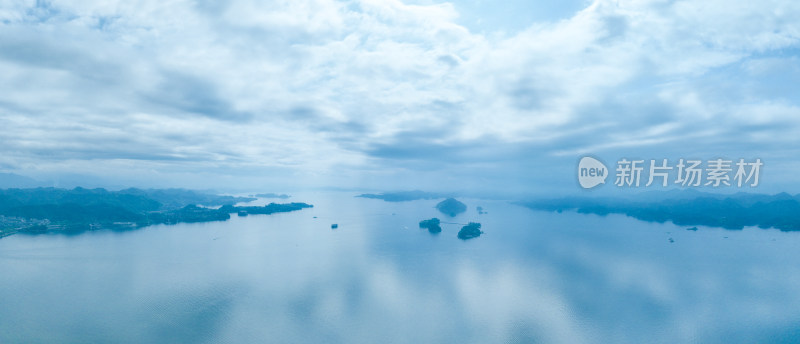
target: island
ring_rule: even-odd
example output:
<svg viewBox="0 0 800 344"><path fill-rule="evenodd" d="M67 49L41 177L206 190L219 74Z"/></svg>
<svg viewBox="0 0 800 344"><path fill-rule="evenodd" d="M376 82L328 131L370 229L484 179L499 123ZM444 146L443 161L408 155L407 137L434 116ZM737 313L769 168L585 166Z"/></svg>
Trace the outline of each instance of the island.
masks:
<svg viewBox="0 0 800 344"><path fill-rule="evenodd" d="M437 218L432 218L427 220L423 220L419 222L419 227L422 228L427 228L430 233L435 234L440 233L442 230L440 226L440 220Z"/></svg>
<svg viewBox="0 0 800 344"><path fill-rule="evenodd" d="M290 195L286 194L266 193L261 193L253 195L254 197L263 198L270 198L287 199L291 197Z"/></svg>
<svg viewBox="0 0 800 344"><path fill-rule="evenodd" d="M257 214L267 215L275 213L296 211L301 209L314 207L313 205L302 203L293 202L283 204L273 203L263 206L240 206L226 205L219 208L219 211L226 213L230 213L243 212L249 215L259 215Z"/></svg>
<svg viewBox="0 0 800 344"><path fill-rule="evenodd" d="M481 223L470 222L470 223L462 227L457 236L459 239L466 240L479 237L483 232L479 229L481 229Z"/></svg>
<svg viewBox="0 0 800 344"><path fill-rule="evenodd" d="M412 191L389 192L378 194L363 194L356 196L361 198L380 199L389 202L401 202L417 200L439 199L449 197L443 194L427 192L416 190Z"/></svg>
<svg viewBox="0 0 800 344"><path fill-rule="evenodd" d="M467 206L463 203L453 198L448 198L443 201L437 204L436 207L442 213L451 216L449 217L454 217L459 214L464 212L467 210Z"/></svg>
<svg viewBox="0 0 800 344"><path fill-rule="evenodd" d="M247 197L222 196L181 189L126 189L118 191L109 191L101 188L95 189L77 188L73 189L47 188L35 188L31 189L10 189L0 190L0 238L18 233L57 233L74 234L97 229L128 230L156 224L168 224L219 221L228 220L233 212L242 216L246 214L267 214L294 211L314 206L304 203L270 204L262 207L252 206L235 206L235 204L255 200Z"/></svg>

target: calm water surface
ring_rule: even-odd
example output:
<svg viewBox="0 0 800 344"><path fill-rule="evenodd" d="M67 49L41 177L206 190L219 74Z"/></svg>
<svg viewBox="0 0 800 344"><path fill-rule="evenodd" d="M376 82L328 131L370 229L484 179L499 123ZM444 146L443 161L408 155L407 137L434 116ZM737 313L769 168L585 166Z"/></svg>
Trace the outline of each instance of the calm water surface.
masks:
<svg viewBox="0 0 800 344"><path fill-rule="evenodd" d="M750 228L738 232L704 227L695 232L674 225L642 222L626 217L539 212L498 201L463 199L470 209L455 218L446 218L434 209L435 200L394 203L352 197L349 193L308 193L290 199L315 204L314 208L291 213L235 217L226 222L157 226L121 233L101 231L75 236L50 235L32 236L18 235L0 239L0 343L487 343L732 342L800 342L800 234ZM452 223L481 222L485 235L467 242L456 239L460 224L444 224L442 233L435 236L418 227L418 221L435 216ZM482 205L489 214L479 215L474 207Z"/></svg>

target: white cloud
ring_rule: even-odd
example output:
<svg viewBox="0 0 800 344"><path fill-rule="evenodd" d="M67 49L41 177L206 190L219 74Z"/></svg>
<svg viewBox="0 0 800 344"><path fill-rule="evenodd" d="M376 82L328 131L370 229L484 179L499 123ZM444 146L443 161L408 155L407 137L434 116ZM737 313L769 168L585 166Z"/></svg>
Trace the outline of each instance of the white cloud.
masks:
<svg viewBox="0 0 800 344"><path fill-rule="evenodd" d="M457 24L460 7L449 3L422 5L391 1L304 0L300 1L236 1L221 3L206 1L103 1L0 1L0 123L7 129L0 138L7 149L0 164L23 173L32 166L45 175L68 167L76 173L93 173L84 166L116 166L118 161L134 160L144 173L169 171L187 173L206 169L223 176L276 168L356 183L351 177L366 171L394 171L411 155L407 147L416 147L432 158L425 165L440 164L441 154L464 156L478 144L504 149L517 144L522 155L510 155L503 170L516 171L519 160L532 154L547 156L594 149L651 149L663 145L682 145L686 138L709 139L709 127L720 133L739 133L749 124L776 128L797 127L798 98L787 93L765 91L779 69L795 60L800 32L800 5L790 1L596 1L567 19L532 24L520 32L475 33ZM765 128L747 138L752 145L770 134ZM479 163L487 154L442 165ZM727 139L714 133L709 140L719 144ZM404 167L412 172L419 165L409 164Z"/></svg>

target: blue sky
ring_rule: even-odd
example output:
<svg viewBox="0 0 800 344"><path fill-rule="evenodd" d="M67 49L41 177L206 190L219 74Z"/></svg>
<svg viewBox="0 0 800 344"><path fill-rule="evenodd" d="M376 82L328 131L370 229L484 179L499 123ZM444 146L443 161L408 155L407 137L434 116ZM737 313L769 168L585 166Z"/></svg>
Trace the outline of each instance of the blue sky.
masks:
<svg viewBox="0 0 800 344"><path fill-rule="evenodd" d="M70 180L99 185L127 185L164 187L288 189L310 187L452 190L498 190L518 193L575 190L575 162L585 153L613 162L622 157L660 158L763 158L762 190L800 192L794 173L800 166L800 112L797 85L800 80L800 5L795 1L508 1L340 1L318 0L268 1L0 1L0 171L56 181Z"/></svg>

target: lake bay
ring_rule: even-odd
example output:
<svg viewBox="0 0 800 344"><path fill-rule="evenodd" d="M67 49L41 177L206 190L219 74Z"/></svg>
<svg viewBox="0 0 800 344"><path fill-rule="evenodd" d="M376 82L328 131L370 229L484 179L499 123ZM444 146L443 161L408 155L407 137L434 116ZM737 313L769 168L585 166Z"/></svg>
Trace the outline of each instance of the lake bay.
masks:
<svg viewBox="0 0 800 344"><path fill-rule="evenodd" d="M469 210L452 218L435 210L437 199L394 203L355 197L351 192L299 193L287 201L312 203L315 207L289 213L232 217L229 221L153 226L125 232L95 231L77 235L16 235L0 239L0 343L76 343L99 342L130 343L422 343L557 342L561 343L798 342L800 335L800 234L748 227L740 231L701 227L696 232L670 223L648 223L620 215L605 216L537 211L500 201L459 198ZM482 223L483 236L465 241L455 237L460 227L470 221ZM432 234L418 226L420 219L441 218L442 233ZM260 199L251 204L261 205L275 200ZM478 214L475 207L482 206L487 214Z"/></svg>

